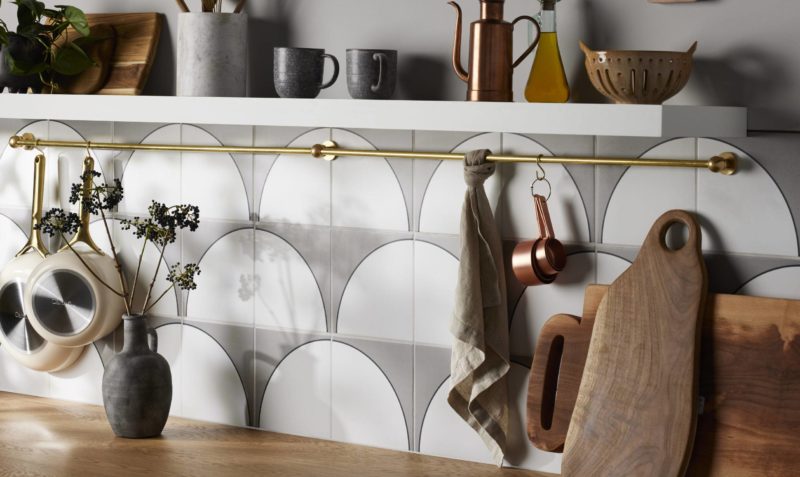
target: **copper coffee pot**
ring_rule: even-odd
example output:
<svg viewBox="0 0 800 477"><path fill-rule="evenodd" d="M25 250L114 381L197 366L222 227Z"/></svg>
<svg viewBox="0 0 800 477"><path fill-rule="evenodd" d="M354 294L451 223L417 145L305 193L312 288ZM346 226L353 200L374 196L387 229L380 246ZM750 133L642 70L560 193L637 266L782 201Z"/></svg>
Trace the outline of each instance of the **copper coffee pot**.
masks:
<svg viewBox="0 0 800 477"><path fill-rule="evenodd" d="M481 16L479 20L471 23L470 33L469 70L465 71L461 63L461 48L462 14L461 8L453 1L448 2L456 9L457 15L453 54L453 67L459 78L468 83L467 101L513 101L512 81L513 69L521 63L533 50L538 42L540 34L539 24L530 16L519 16L510 23L503 20L504 0L480 0ZM529 20L536 28L536 38L520 57L513 61L513 27L519 20Z"/></svg>

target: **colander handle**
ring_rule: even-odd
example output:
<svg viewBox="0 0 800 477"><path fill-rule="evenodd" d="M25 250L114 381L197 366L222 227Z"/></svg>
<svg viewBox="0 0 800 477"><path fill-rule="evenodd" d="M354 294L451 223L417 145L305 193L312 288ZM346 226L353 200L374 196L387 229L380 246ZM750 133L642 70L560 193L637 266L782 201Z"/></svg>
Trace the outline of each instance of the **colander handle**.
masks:
<svg viewBox="0 0 800 477"><path fill-rule="evenodd" d="M589 55L593 53L594 51L590 48L582 41L579 40L579 46L582 51L583 51L585 55Z"/></svg>
<svg viewBox="0 0 800 477"><path fill-rule="evenodd" d="M698 43L696 40L690 47L687 51L688 54L693 55L697 49Z"/></svg>

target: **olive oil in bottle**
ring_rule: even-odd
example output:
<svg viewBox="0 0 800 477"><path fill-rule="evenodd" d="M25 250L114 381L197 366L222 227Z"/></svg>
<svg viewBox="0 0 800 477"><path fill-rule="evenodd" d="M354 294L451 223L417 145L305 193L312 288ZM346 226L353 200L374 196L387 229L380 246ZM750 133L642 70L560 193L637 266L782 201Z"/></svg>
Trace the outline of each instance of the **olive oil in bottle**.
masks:
<svg viewBox="0 0 800 477"><path fill-rule="evenodd" d="M556 30L555 5L556 0L542 0L543 4L540 16L541 36L538 44L530 75L525 90L525 99L530 102L545 102L560 103L567 102L570 96L568 83L559 51Z"/></svg>

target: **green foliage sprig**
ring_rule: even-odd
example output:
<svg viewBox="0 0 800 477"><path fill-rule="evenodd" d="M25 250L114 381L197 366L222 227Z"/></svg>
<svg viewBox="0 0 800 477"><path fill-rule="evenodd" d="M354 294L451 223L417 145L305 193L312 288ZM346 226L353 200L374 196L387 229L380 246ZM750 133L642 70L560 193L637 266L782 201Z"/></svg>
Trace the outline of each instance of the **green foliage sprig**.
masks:
<svg viewBox="0 0 800 477"><path fill-rule="evenodd" d="M36 45L40 46L43 52L42 57L32 61L22 58L14 58L8 48L3 48L4 59L13 74L23 76L38 74L43 84L50 86L51 90L57 89L54 79L56 75L72 76L82 72L95 64L85 51L88 45L95 40L90 35L90 27L86 16L82 10L76 7L67 5L58 5L48 9L43 2L35 0L13 0L17 7L17 15L18 25L15 34ZM9 34L5 22L0 21L0 44L7 46L9 42ZM64 34L70 26L81 36L71 41L58 42L59 38Z"/></svg>
<svg viewBox="0 0 800 477"><path fill-rule="evenodd" d="M119 180L115 179L112 184L102 183L98 185L93 180L101 176L100 172L90 171L81 176L81 182L71 185L69 202L73 204L80 203L84 210L101 215L119 277L120 290L101 280L75 249L70 246L81 262L102 284L118 295L124 300L127 313L147 314L167 293L177 288L185 290L194 290L197 286L195 279L200 273L200 267L194 263L182 265L178 263L170 267L166 279L171 284L152 301L151 297L167 246L175 242L178 230L185 229L196 232L200 222L200 212L198 207L190 204L168 206L154 200L148 208L148 217L138 217L120 220L122 230L132 230L135 237L143 241L131 290L127 287L119 258L113 242L107 220L106 212L110 212L124 199L124 190ZM36 228L51 236L58 236L67 243L67 236L78 231L81 221L77 214L54 208L45 213ZM143 258L148 242L156 245L160 250L160 256L141 307L137 311L133 309L137 283L140 275ZM90 184L90 190L85 190L84 184Z"/></svg>

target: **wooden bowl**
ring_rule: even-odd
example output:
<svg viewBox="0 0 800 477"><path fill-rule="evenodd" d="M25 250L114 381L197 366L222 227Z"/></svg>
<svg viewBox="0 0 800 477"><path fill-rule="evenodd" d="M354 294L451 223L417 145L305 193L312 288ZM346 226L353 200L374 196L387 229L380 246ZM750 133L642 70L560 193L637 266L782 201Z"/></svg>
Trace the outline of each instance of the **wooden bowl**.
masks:
<svg viewBox="0 0 800 477"><path fill-rule="evenodd" d="M594 87L602 94L619 104L660 104L676 94L686 85L692 70L693 55L698 43L694 42L687 52L655 51L629 51L621 50L593 51L580 41L580 46L586 57L585 64L588 75Z"/></svg>

